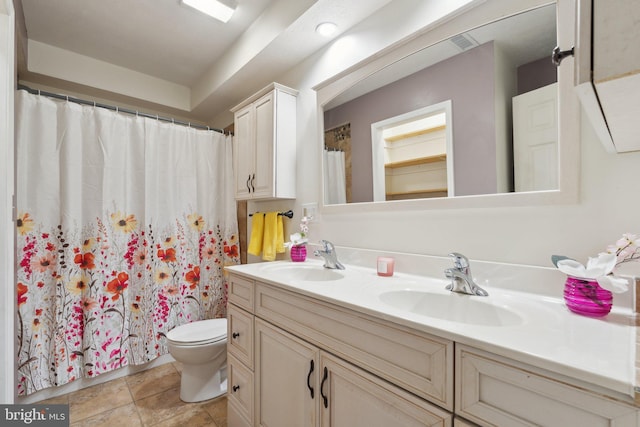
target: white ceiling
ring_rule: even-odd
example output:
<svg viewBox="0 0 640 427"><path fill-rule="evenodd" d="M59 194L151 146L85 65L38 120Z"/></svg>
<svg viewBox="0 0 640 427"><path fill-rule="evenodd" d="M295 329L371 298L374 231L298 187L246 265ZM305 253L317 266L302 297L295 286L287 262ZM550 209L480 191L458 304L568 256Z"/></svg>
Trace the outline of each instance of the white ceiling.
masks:
<svg viewBox="0 0 640 427"><path fill-rule="evenodd" d="M236 0L238 6L230 22L224 24L180 4L179 0L14 0L18 11L22 5L27 42L20 43L28 48L19 64L19 79L90 94L94 91L104 97L129 100L131 104L153 107L207 122L270 82L330 42L313 31L318 23L329 20L338 23L338 36L392 0ZM128 93L109 70L143 81L154 81L148 88L143 83ZM83 65L99 64L95 59L118 67L102 66L82 77L82 82L72 78L82 72ZM164 90L180 95L185 101L161 102Z"/></svg>

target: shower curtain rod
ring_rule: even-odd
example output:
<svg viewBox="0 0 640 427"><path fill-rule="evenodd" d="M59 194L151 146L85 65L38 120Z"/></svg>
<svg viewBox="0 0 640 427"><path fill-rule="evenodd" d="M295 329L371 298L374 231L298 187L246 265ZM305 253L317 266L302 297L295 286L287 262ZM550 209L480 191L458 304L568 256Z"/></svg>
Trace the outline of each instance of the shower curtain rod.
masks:
<svg viewBox="0 0 640 427"><path fill-rule="evenodd" d="M214 131L224 134L224 130L207 126L176 120L172 118L163 117L158 115L154 115L116 106L98 103L94 101L85 100L77 98L50 92L42 91L38 89L33 89L20 83L18 86L18 90L25 90L29 93L72 102L83 105L88 105L101 108L133 115L145 117L175 124L189 127L197 129Z"/></svg>

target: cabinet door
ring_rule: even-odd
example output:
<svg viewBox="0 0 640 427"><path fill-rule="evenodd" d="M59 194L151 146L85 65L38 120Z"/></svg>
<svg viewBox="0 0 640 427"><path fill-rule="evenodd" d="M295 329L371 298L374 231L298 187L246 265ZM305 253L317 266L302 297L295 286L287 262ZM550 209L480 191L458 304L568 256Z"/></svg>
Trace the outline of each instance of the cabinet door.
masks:
<svg viewBox="0 0 640 427"><path fill-rule="evenodd" d="M318 361L319 349L259 319L256 319L255 330L255 346L256 352L255 369L256 425L267 427L317 427L318 377Z"/></svg>
<svg viewBox="0 0 640 427"><path fill-rule="evenodd" d="M321 427L399 427L452 426L451 414L421 399L342 360L322 352L321 357L321 383L320 387Z"/></svg>
<svg viewBox="0 0 640 427"><path fill-rule="evenodd" d="M235 180L235 191L236 199L241 200L249 199L252 195L251 180L255 172L254 167L254 140L255 142L254 114L253 103L236 112L234 119L234 145L233 149Z"/></svg>
<svg viewBox="0 0 640 427"><path fill-rule="evenodd" d="M446 409L453 410L453 342L388 322L344 309L335 305L273 287L267 284L256 282L255 293L255 314L271 323L279 326L321 348L325 348L370 372Z"/></svg>
<svg viewBox="0 0 640 427"><path fill-rule="evenodd" d="M255 146L254 150L255 154L255 179L252 180L252 187L253 193L252 198L273 197L274 187L274 170L276 166L274 163L274 142L275 138L274 117L274 93L270 92L258 100L253 104L254 108L255 122Z"/></svg>
<svg viewBox="0 0 640 427"><path fill-rule="evenodd" d="M479 350L461 345L456 348L456 392L455 413L483 426L507 426L520 427L543 426L598 426L637 427L640 423L640 411L635 407L581 387L572 386L561 379L555 379L549 373L541 372L537 373L535 368Z"/></svg>

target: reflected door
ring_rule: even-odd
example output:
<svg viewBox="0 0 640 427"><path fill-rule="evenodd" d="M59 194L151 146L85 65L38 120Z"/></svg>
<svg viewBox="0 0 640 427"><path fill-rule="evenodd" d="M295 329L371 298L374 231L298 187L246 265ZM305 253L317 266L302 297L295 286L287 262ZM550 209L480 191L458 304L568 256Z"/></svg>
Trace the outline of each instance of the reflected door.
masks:
<svg viewBox="0 0 640 427"><path fill-rule="evenodd" d="M558 150L557 97L557 83L556 83L513 97L514 169L515 192L558 189Z"/></svg>

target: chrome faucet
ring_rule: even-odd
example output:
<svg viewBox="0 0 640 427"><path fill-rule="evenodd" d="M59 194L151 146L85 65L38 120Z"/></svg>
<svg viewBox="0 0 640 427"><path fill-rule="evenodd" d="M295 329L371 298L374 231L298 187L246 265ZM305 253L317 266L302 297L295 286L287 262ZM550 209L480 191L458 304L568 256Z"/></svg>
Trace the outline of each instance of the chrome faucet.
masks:
<svg viewBox="0 0 640 427"><path fill-rule="evenodd" d="M314 255L323 257L325 261L324 267L330 269L336 269L343 270L346 268L338 260L334 245L331 242L324 240L319 241L323 245L323 249L319 249L314 251Z"/></svg>
<svg viewBox="0 0 640 427"><path fill-rule="evenodd" d="M452 280L451 284L447 285L446 289L455 292L472 295L484 296L488 296L487 291L478 286L472 277L470 269L469 260L464 255L457 253L450 253L449 256L452 257L454 264L454 268L445 269L445 276Z"/></svg>

